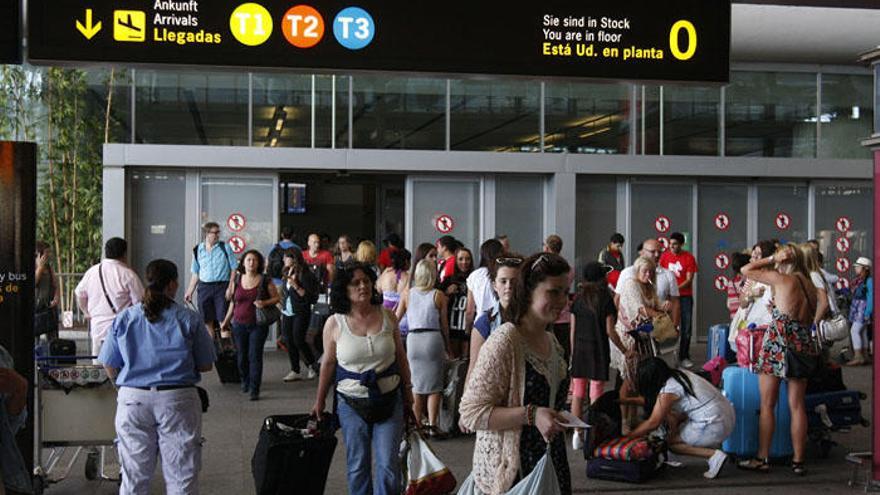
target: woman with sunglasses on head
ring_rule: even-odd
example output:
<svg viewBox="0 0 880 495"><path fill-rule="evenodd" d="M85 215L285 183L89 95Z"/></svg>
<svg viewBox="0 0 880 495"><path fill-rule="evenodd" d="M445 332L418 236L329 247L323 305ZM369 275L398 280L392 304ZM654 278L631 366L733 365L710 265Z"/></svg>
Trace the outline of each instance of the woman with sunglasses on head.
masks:
<svg viewBox="0 0 880 495"><path fill-rule="evenodd" d="M356 264L338 273L331 286L330 301L335 313L327 321L323 330L324 349L315 404L311 412L321 420L325 407L325 400L335 377L336 403L346 451L348 490L353 495L396 495L400 493L401 484L398 454L404 428L404 412L413 406L409 366L394 316L381 306L382 300L375 288L376 276L372 269L364 265Z"/></svg>
<svg viewBox="0 0 880 495"><path fill-rule="evenodd" d="M764 472L769 470L769 453L775 425L775 409L779 394L780 381L786 378L788 386L788 401L791 414L791 433L794 452L791 465L795 475L805 475L804 464L808 425L804 400L807 386L807 380L814 371L819 358L811 328L816 311L818 295L806 269L802 252L795 246L790 244L781 247L775 254L749 263L740 270L746 277L768 285L772 291L771 324L764 334L761 348L754 366L758 373L761 398L758 451L756 457L739 463L739 468Z"/></svg>
<svg viewBox="0 0 880 495"><path fill-rule="evenodd" d="M490 273L494 268L495 260L501 256L504 251L503 245L496 239L488 239L480 247L480 265L467 278L466 282L468 291L465 315L465 326L470 332L477 317L494 305L497 299L492 288Z"/></svg>
<svg viewBox="0 0 880 495"><path fill-rule="evenodd" d="M551 253L535 254L525 260L515 282L507 312L510 320L493 332L482 348L466 385L460 408L462 422L467 429L477 431L472 475L466 483L473 483L474 493L499 494L508 491L518 479L531 473L545 453L551 456L561 494L571 494L571 480L562 425L563 417L557 412L564 409L568 391L568 380L562 347L547 329L556 319L567 303L569 265L562 257Z"/></svg>

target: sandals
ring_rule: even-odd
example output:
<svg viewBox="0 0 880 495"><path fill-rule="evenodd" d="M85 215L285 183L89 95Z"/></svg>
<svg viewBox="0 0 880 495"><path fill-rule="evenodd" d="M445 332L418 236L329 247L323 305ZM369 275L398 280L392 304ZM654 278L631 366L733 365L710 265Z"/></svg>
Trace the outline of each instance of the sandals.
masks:
<svg viewBox="0 0 880 495"><path fill-rule="evenodd" d="M806 469L803 461L798 462L796 461L792 461L791 466L792 471L795 475L800 476L804 476L806 473Z"/></svg>
<svg viewBox="0 0 880 495"><path fill-rule="evenodd" d="M768 473L770 468L769 463L767 458L759 458L755 457L750 459L741 461L737 463L737 467L744 470L760 472L761 473Z"/></svg>

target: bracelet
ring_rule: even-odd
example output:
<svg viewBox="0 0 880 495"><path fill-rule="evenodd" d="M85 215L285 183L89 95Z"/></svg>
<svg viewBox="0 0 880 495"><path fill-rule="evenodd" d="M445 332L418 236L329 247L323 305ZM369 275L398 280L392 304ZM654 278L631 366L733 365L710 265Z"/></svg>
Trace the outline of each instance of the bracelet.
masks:
<svg viewBox="0 0 880 495"><path fill-rule="evenodd" d="M534 404L530 404L525 407L526 417L526 422L527 426L534 426L536 419L536 412L537 408Z"/></svg>

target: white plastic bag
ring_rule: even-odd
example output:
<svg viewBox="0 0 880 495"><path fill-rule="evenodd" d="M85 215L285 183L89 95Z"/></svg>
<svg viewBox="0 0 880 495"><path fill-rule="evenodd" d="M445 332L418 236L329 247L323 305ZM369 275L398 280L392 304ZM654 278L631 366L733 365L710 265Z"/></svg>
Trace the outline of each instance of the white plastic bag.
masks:
<svg viewBox="0 0 880 495"><path fill-rule="evenodd" d="M553 462L548 450L536 465L532 472L507 491L505 495L560 495L561 493ZM473 474L470 474L466 480L461 485L458 495L483 495L483 493L477 488L473 479Z"/></svg>
<svg viewBox="0 0 880 495"><path fill-rule="evenodd" d="M429 445L415 429L408 434L407 440L409 451L406 458L407 482L406 495L438 495L452 492L456 485L455 477L444 463L438 458Z"/></svg>

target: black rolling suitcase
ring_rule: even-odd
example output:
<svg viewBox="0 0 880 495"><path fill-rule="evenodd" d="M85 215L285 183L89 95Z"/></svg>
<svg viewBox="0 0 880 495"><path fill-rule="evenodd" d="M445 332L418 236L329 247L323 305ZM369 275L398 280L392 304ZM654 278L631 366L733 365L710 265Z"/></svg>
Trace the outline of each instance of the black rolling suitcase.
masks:
<svg viewBox="0 0 880 495"><path fill-rule="evenodd" d="M335 435L337 421L335 415L326 412L321 422L316 424L311 416L307 414L269 416L265 419L252 460L252 469L257 495L285 495L295 493L299 495L323 495L328 474L337 443Z"/></svg>
<svg viewBox="0 0 880 495"><path fill-rule="evenodd" d="M220 339L215 338L215 343L217 358L215 365L221 383L241 383L238 367L237 360L237 353L234 346L225 346Z"/></svg>

